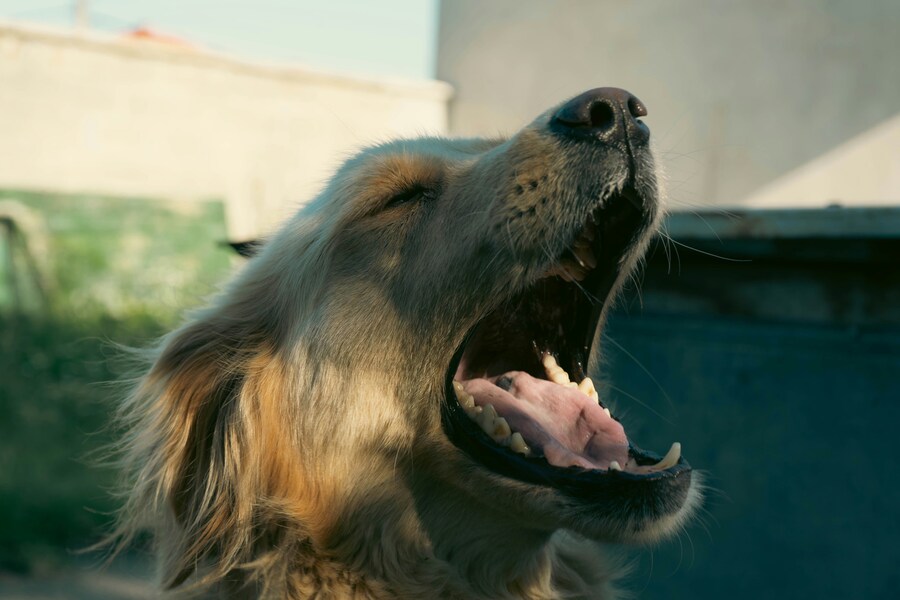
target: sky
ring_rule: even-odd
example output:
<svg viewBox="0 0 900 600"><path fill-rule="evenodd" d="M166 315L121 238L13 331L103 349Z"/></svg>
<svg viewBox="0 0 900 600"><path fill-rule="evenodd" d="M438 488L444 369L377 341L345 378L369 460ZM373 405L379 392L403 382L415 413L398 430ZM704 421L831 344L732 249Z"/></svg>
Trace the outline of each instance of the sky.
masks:
<svg viewBox="0 0 900 600"><path fill-rule="evenodd" d="M88 3L91 28L109 32L121 32L141 26L179 37L211 50L252 60L297 63L316 68L375 76L389 76L414 79L433 78L435 70L438 0L84 0ZM75 0L0 0L0 19L64 26L72 25Z"/></svg>

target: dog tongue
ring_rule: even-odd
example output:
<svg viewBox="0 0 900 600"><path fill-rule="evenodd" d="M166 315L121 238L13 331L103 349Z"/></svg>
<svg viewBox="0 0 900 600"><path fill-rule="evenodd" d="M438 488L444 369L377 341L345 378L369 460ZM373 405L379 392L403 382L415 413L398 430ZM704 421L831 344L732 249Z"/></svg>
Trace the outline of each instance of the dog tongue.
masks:
<svg viewBox="0 0 900 600"><path fill-rule="evenodd" d="M493 405L499 415L507 420L512 430L520 433L532 450L538 450L550 464L561 467L578 466L588 469L608 469L610 462L615 461L624 466L628 459L628 442L622 425L607 415L598 403L577 389L534 377L526 372L512 371L496 377L470 379L462 382L467 392L472 395L479 406Z"/></svg>

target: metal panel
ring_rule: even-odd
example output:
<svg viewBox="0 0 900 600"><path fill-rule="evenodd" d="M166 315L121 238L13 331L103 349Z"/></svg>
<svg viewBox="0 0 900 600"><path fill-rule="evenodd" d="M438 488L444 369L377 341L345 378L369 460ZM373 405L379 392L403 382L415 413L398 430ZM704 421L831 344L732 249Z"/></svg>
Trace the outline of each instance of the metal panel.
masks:
<svg viewBox="0 0 900 600"><path fill-rule="evenodd" d="M842 207L836 205L825 209L755 210L749 209L707 210L690 213L672 213L667 222L669 234L678 239L716 239L720 240L739 239L838 239L859 237L870 239L888 238L893 239L900 237L900 209L892 207Z"/></svg>

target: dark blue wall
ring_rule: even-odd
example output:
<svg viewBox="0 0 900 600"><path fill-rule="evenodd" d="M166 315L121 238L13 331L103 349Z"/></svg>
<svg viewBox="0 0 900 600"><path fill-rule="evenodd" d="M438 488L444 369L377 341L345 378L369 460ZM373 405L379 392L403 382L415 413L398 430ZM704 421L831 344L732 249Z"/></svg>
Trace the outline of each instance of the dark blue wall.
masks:
<svg viewBox="0 0 900 600"><path fill-rule="evenodd" d="M733 598L900 598L900 483L897 457L900 441L900 240L797 239L764 244L737 239L684 241L691 246L735 260L717 259L683 247L672 261L660 247L651 255L642 286L642 308L634 291L612 317L601 343L607 384L603 391L637 444L662 453L674 441L682 441L684 456L704 474L710 488L702 515L680 537L650 552L637 552L638 567L630 585L643 599Z"/></svg>

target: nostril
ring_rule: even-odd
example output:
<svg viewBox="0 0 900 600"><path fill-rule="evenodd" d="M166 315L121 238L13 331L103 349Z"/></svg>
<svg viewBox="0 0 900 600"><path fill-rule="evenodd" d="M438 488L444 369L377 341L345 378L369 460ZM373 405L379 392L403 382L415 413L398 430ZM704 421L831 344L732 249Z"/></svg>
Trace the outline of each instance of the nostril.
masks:
<svg viewBox="0 0 900 600"><path fill-rule="evenodd" d="M598 101L593 103L590 109L590 128L607 129L615 123L615 114L612 108L606 102Z"/></svg>
<svg viewBox="0 0 900 600"><path fill-rule="evenodd" d="M632 116L636 118L645 116L648 114L647 110L645 106L640 100L633 96L632 96L627 100L627 105L629 112Z"/></svg>
<svg viewBox="0 0 900 600"><path fill-rule="evenodd" d="M647 115L647 108L640 100L625 90L618 88L594 88L573 98L560 107L550 120L549 124L557 134L577 138L588 138L606 142L626 139L637 142L646 142L649 137L649 130L640 118Z"/></svg>

